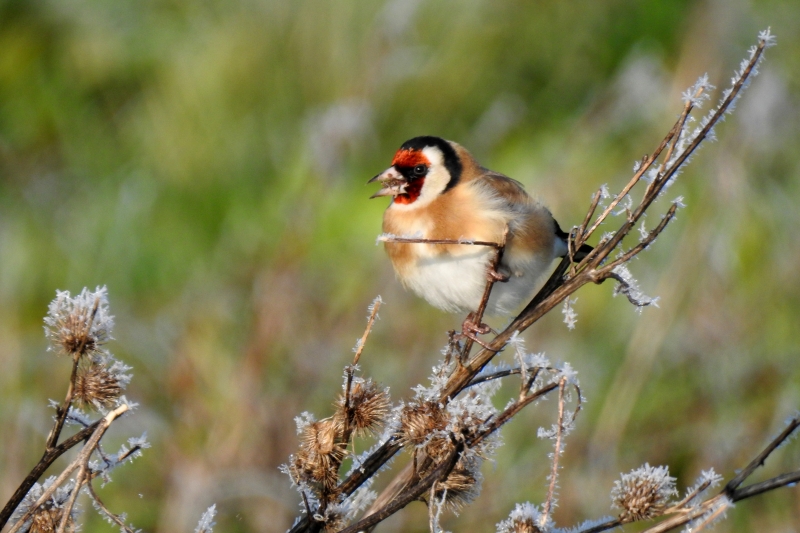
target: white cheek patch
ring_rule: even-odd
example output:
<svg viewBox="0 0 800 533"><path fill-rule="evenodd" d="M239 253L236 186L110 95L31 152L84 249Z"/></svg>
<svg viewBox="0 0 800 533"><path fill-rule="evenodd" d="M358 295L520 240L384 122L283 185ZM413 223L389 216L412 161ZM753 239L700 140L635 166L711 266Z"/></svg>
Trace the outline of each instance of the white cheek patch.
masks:
<svg viewBox="0 0 800 533"><path fill-rule="evenodd" d="M420 208L429 204L439 196L446 188L450 181L451 177L444 164L444 157L440 149L435 147L427 147L422 150L422 154L427 158L430 163L429 169L419 196L415 201L409 204L401 204L393 201L392 208L405 211Z"/></svg>

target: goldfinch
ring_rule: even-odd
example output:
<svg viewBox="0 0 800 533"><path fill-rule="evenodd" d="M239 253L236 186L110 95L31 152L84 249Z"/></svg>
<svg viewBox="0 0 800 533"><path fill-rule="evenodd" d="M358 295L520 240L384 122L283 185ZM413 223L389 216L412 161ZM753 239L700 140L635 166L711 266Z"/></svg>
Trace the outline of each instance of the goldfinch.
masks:
<svg viewBox="0 0 800 533"><path fill-rule="evenodd" d="M497 272L491 272L490 264L495 254L493 247L461 244L398 243L386 238L385 247L398 278L404 285L436 307L449 312L471 312L477 309L483 296L488 274L505 283L495 284L486 308L486 315L508 315L530 300L542 277L550 268L554 259L567 255L567 234L563 232L547 208L527 194L519 182L481 166L468 151L457 143L432 136L421 136L406 141L396 153L390 167L370 180L384 186L371 197L392 196L383 218L383 232L391 236L420 238L428 240L501 241L506 230L506 246ZM586 245L573 255L575 260L582 258L592 248Z"/></svg>

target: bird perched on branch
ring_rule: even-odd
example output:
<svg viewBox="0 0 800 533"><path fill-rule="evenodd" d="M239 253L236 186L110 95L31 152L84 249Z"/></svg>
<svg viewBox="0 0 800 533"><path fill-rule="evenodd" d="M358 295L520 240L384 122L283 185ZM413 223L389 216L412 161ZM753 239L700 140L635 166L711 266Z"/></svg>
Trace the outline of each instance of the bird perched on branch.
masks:
<svg viewBox="0 0 800 533"><path fill-rule="evenodd" d="M383 224L385 247L398 277L404 285L436 307L449 312L471 312L477 309L482 299L489 275L501 283L495 284L486 307L486 315L510 314L524 302L529 301L543 274L549 270L554 259L568 254L567 235L559 226L547 208L527 194L519 182L481 166L466 149L456 143L432 136L421 136L406 141L395 154L391 167L369 180L384 186L371 197L391 196L392 200L384 215ZM505 235L506 243L497 269L491 268L496 247L471 245L478 241L501 243ZM460 241L465 244L447 244L392 242L413 236L421 241L430 240ZM586 244L572 255L575 260L581 260L592 248ZM464 323L474 331L483 333L481 324Z"/></svg>

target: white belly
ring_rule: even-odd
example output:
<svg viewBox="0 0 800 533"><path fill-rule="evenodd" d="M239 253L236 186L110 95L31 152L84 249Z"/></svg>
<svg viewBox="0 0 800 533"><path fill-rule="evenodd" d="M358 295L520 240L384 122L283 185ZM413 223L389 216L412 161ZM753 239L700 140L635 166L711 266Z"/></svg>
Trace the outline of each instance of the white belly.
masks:
<svg viewBox="0 0 800 533"><path fill-rule="evenodd" d="M432 305L445 311L463 313L477 310L486 286L489 260L493 257L494 251L488 248L474 247L475 251L457 255L441 254L435 256L425 255L418 256L414 267L405 272L401 279L406 286L425 299ZM553 257L528 257L521 261L512 257L508 267L512 272L509 281L495 283L486 311L486 315L510 315L533 297L533 292L542 273L550 267Z"/></svg>

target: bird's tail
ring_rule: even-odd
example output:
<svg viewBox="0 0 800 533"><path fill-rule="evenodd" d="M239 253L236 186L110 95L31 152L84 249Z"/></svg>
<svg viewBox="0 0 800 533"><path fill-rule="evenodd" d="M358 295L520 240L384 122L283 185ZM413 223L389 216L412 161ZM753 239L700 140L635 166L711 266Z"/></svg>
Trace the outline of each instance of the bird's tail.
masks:
<svg viewBox="0 0 800 533"><path fill-rule="evenodd" d="M578 262L584 259L595 248L585 243L580 246L578 250L574 252L573 257L574 261ZM566 245L568 241L569 234L563 231L560 227L556 221L556 233L557 237L561 239ZM565 252L561 257L566 256L568 252ZM567 246L564 247L567 249Z"/></svg>

